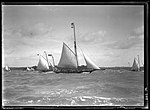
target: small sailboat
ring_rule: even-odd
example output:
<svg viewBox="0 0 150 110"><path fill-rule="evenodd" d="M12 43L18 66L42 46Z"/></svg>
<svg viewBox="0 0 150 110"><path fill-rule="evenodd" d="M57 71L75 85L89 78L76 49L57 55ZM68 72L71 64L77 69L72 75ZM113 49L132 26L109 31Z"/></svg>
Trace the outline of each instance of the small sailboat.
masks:
<svg viewBox="0 0 150 110"><path fill-rule="evenodd" d="M135 57L133 63L133 64L131 68L132 71L140 71L140 66Z"/></svg>
<svg viewBox="0 0 150 110"><path fill-rule="evenodd" d="M143 66L140 65L140 59L139 59L139 55L137 55L138 56L138 60L136 58L134 58L134 61L133 64L131 68L132 71L141 71L141 72L144 72L144 64L142 63L143 64ZM142 61L141 62L142 62Z"/></svg>
<svg viewBox="0 0 150 110"><path fill-rule="evenodd" d="M63 41L63 46L60 60L57 67L56 65L53 70L55 71L53 72L60 73L79 73L86 72L90 72L101 69L95 64L95 63L91 61L89 57L86 57L88 56L84 54L86 53L83 54L85 62L86 62L86 68L81 68L78 63L79 61L78 62L77 48L76 43L75 30L75 26L73 22L72 25L71 23L73 30L74 28L74 47L75 51L74 49L75 52L73 52Z"/></svg>
<svg viewBox="0 0 150 110"><path fill-rule="evenodd" d="M4 68L5 71L9 71L10 72L11 71L9 67L9 66L6 65Z"/></svg>
<svg viewBox="0 0 150 110"><path fill-rule="evenodd" d="M144 63L142 62L141 72L144 72Z"/></svg>
<svg viewBox="0 0 150 110"><path fill-rule="evenodd" d="M36 70L35 69L31 67L30 70L32 71Z"/></svg>
<svg viewBox="0 0 150 110"><path fill-rule="evenodd" d="M27 71L31 71L31 70L28 66L26 69Z"/></svg>
<svg viewBox="0 0 150 110"><path fill-rule="evenodd" d="M34 71L34 68L30 67L28 67L27 66L26 71Z"/></svg>
<svg viewBox="0 0 150 110"><path fill-rule="evenodd" d="M38 71L47 72L48 71L52 71L52 69L50 69L51 66L49 62L48 63L48 58L46 57L45 59L42 55L38 54L39 56L39 60L37 68ZM47 55L45 51L44 53Z"/></svg>

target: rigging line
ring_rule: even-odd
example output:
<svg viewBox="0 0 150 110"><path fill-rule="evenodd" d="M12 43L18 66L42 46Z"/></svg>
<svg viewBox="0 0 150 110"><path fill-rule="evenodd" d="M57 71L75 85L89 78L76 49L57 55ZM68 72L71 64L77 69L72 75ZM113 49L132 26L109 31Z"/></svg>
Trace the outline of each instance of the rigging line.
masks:
<svg viewBox="0 0 150 110"><path fill-rule="evenodd" d="M80 51L78 51L83 56L83 52L79 45L77 44L78 47L79 47L80 50L81 50L81 52ZM81 52L82 52L82 53Z"/></svg>
<svg viewBox="0 0 150 110"><path fill-rule="evenodd" d="M39 56L43 57L47 62L46 58L45 58L41 55Z"/></svg>
<svg viewBox="0 0 150 110"><path fill-rule="evenodd" d="M80 51L78 51L80 54L82 56L84 63L86 64L85 57L81 48L80 48L80 46L77 44L77 47L79 47L81 51L81 52ZM81 53L82 52L82 53Z"/></svg>
<svg viewBox="0 0 150 110"><path fill-rule="evenodd" d="M51 66L51 64L48 60L48 57L46 51L44 51L47 63L48 63L48 66Z"/></svg>
<svg viewBox="0 0 150 110"><path fill-rule="evenodd" d="M66 44L71 48L73 48L73 47L72 43L68 43L70 44Z"/></svg>
<svg viewBox="0 0 150 110"><path fill-rule="evenodd" d="M75 53L68 47L69 46L64 43L67 48L75 55Z"/></svg>

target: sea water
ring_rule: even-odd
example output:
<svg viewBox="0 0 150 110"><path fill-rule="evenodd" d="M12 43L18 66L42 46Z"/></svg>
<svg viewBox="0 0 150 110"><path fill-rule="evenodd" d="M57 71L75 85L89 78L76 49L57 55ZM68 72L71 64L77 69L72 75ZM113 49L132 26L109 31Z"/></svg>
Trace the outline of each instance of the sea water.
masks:
<svg viewBox="0 0 150 110"><path fill-rule="evenodd" d="M12 70L11 72L3 72L2 79L2 103L5 107L6 105L15 106L35 106L62 106L90 106L144 106L144 72L136 72L124 70L115 70L107 69L105 70L100 70L89 73L76 74L62 73L57 74L52 72L47 72L45 73L34 71Z"/></svg>

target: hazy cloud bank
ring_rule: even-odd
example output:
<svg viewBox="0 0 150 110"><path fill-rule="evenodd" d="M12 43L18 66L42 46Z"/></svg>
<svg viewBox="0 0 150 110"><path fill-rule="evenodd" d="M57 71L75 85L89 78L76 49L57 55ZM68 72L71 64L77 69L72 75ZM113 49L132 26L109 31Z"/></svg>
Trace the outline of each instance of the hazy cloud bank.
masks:
<svg viewBox="0 0 150 110"><path fill-rule="evenodd" d="M103 44L106 46L106 47L114 49L128 49L134 47L136 45L140 45L144 43L144 26L140 26L142 27L139 27L133 30L131 34L130 32L130 35L124 39L119 41L110 41L110 43Z"/></svg>

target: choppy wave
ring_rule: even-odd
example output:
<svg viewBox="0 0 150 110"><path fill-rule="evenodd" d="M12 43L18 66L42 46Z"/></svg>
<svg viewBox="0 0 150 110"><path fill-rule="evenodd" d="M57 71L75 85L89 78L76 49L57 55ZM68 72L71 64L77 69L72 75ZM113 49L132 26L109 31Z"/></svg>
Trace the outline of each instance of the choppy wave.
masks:
<svg viewBox="0 0 150 110"><path fill-rule="evenodd" d="M91 96L82 96L77 93L80 91L75 90L61 89L58 89L54 90L44 90L36 91L34 95L30 96L26 95L26 96L19 97L13 100L4 101L5 105L45 105L43 106L48 105L53 106L57 105L70 106L104 106L125 106L123 105L130 106L141 106L145 105L139 101L137 101L131 98L111 98L107 97Z"/></svg>
<svg viewBox="0 0 150 110"><path fill-rule="evenodd" d="M144 104L144 100L143 96L144 92L143 89L144 81L143 74L138 74L127 71L121 70L103 70L105 71L100 71L94 72L91 74L84 73L82 74L47 74L49 73L44 74L32 71L33 72L19 71L12 71L4 75L3 79L4 83L3 94L3 105L26 105L28 106L33 105L56 106L54 105L71 106L108 106L141 106ZM123 74L117 74L121 72Z"/></svg>
<svg viewBox="0 0 150 110"><path fill-rule="evenodd" d="M11 104L16 105L48 105L53 106L58 105L62 106L60 105L77 106L82 106L80 105L85 106L124 106L126 102L126 106L131 106L129 105L134 106L132 105L137 106L142 106L145 104L143 103L137 102L132 99L120 98L108 98L104 97L90 96L85 96L69 97L41 97L25 96L27 97L22 97L12 101L4 101L5 105L13 105Z"/></svg>

